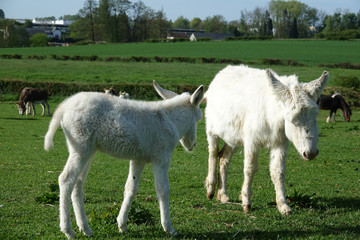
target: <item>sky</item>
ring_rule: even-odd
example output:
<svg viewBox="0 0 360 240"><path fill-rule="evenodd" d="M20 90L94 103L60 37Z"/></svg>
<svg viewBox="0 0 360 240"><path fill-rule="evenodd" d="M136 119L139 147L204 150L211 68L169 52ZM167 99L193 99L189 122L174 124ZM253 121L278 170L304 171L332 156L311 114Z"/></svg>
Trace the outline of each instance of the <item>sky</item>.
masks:
<svg viewBox="0 0 360 240"><path fill-rule="evenodd" d="M168 20L175 20L181 16L191 20L195 17L205 20L207 16L222 15L228 21L239 20L241 11L246 10L251 11L257 7L264 8L268 7L269 0L142 0L145 5L156 11L163 10ZM6 18L21 19L33 19L37 17L45 17L54 16L58 18L65 15L72 15L77 14L80 9L83 8L85 0L0 0L0 7L4 12ZM328 14L332 14L339 10L348 10L351 12L358 13L360 9L360 0L297 0L306 4L311 7L321 10ZM130 0L133 3L138 0Z"/></svg>

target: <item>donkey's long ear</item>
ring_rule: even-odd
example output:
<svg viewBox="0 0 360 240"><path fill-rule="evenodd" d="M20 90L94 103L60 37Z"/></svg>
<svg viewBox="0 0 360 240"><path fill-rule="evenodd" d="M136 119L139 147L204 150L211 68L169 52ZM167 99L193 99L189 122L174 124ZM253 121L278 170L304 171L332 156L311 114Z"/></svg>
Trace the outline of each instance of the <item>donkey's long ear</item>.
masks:
<svg viewBox="0 0 360 240"><path fill-rule="evenodd" d="M274 93L279 100L283 102L285 102L289 99L290 95L290 93L288 87L282 83L274 76L273 72L269 69L267 69L266 72L267 78L268 76L269 83L272 88Z"/></svg>
<svg viewBox="0 0 360 240"><path fill-rule="evenodd" d="M304 90L316 101L317 101L328 82L329 74L327 71L324 71L320 77L321 78L319 78L308 83L304 83L303 86Z"/></svg>
<svg viewBox="0 0 360 240"><path fill-rule="evenodd" d="M169 90L164 89L159 86L155 80L153 80L153 85L156 91L164 100L173 98L173 97L177 96L177 94Z"/></svg>
<svg viewBox="0 0 360 240"><path fill-rule="evenodd" d="M202 102L204 95L204 86L202 85L200 86L199 86L196 90L191 96L190 102L193 106L197 106Z"/></svg>

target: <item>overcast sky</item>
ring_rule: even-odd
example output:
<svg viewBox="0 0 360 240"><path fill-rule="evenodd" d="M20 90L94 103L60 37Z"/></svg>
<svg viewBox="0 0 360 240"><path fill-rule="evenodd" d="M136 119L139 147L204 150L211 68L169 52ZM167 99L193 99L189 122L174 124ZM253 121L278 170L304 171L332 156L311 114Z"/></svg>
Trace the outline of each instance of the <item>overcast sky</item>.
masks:
<svg viewBox="0 0 360 240"><path fill-rule="evenodd" d="M269 0L183 0L143 0L144 4L156 11L163 9L168 20L175 20L180 16L186 17L191 21L195 16L204 19L209 16L220 15L224 16L227 21L236 20L240 20L240 12L243 10L253 10L257 7L266 8L268 7ZM27 19L32 19L38 17L43 17L54 16L57 18L64 15L74 15L83 7L85 0L0 0L0 7L4 12L6 18ZM328 14L332 14L338 10L348 10L351 12L358 13L360 9L360 0L298 0L312 7L322 10ZM137 1L130 0L133 3Z"/></svg>

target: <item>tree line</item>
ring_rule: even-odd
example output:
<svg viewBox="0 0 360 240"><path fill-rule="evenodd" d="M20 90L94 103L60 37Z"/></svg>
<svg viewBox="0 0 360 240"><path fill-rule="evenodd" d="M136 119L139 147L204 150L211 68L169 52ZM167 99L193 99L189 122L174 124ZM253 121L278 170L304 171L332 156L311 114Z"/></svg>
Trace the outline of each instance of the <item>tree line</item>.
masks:
<svg viewBox="0 0 360 240"><path fill-rule="evenodd" d="M117 43L126 42L140 42L150 39L163 39L167 37L170 29L185 29L202 30L208 33L232 33L237 37L270 36L276 38L307 38L316 37L332 39L339 39L360 38L360 12L354 13L348 11L342 12L337 12L332 15L327 15L322 11L295 0L271 0L267 8L256 8L251 11L244 10L240 12L240 19L227 22L222 15L216 15L202 19L196 17L190 20L180 15L175 21L168 20L163 10L156 11L145 5L141 0L133 3L128 0L85 0L83 7L76 15L65 15L59 19L75 21L69 27L69 32L63 36L69 39L97 42L101 41ZM4 12L0 9L0 30L7 26L8 36L12 35L12 41L4 39L5 35L0 33L0 47L25 46L30 44L20 26L10 26L12 21L5 19ZM46 17L41 20L54 20L56 17Z"/></svg>

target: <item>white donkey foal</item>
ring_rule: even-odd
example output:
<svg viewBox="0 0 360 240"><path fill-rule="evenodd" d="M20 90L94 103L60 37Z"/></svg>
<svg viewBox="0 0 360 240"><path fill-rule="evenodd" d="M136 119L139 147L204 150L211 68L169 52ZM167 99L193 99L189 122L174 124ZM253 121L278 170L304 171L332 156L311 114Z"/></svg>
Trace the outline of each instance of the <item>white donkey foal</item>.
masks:
<svg viewBox="0 0 360 240"><path fill-rule="evenodd" d="M170 223L169 206L169 188L168 171L173 151L179 140L185 149L191 151L196 144L196 123L203 117L199 105L203 97L204 87L200 86L192 95L184 93L179 96L172 92L161 88L154 82L154 86L161 97L168 100L155 102L146 102L127 100L101 93L79 93L62 102L54 113L45 138L44 149L49 150L53 145L53 137L60 123L65 134L69 152L69 156L63 172L59 175L60 195L60 229L69 239L76 237L75 233L72 229L70 219L70 197L73 205L77 224L81 232L88 236L92 235L85 213L83 198L83 185L90 168L91 163L96 151L100 151L122 159L131 159L129 173L125 188L124 199L117 220L120 232L127 231L127 220L132 201L138 189L140 178L146 163L151 163L155 181L155 185L160 207L161 221L164 230L174 236L178 235Z"/></svg>

